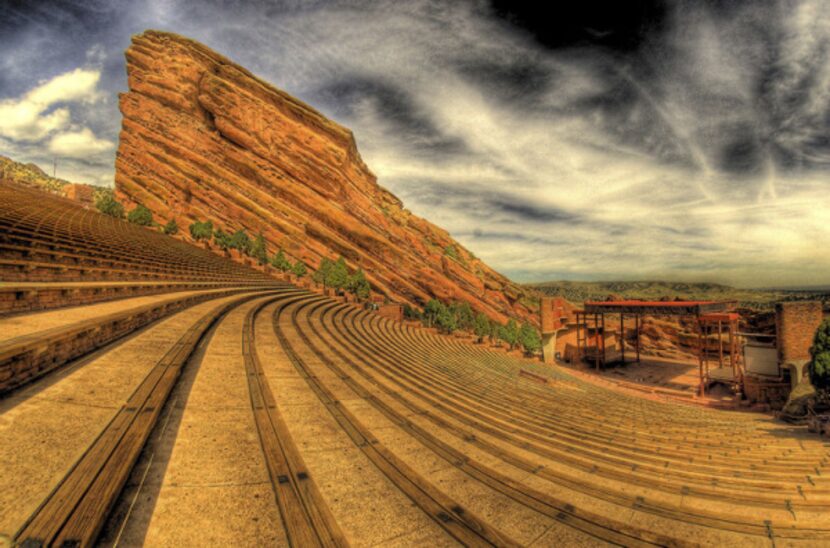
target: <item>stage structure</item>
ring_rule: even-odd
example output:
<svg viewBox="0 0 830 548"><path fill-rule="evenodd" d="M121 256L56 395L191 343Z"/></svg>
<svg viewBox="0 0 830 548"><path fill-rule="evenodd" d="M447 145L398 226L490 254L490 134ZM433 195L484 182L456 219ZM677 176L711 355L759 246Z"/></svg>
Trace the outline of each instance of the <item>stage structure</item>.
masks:
<svg viewBox="0 0 830 548"><path fill-rule="evenodd" d="M623 300L625 301L585 302L584 309L575 311L577 331L577 346L580 359L594 364L595 368L599 369L609 364L623 364L627 362L625 344L626 322L633 319L635 336L633 361L640 362L640 336L643 316L693 317L698 337L698 355L700 380L699 391L701 395L705 393L706 386L712 381L719 381L735 386L740 384L741 374L737 360L737 338L739 315L734 312L737 303L733 301L651 301ZM615 355L609 360L606 339L606 326L614 325L605 316L619 317L619 356ZM717 368L710 368L710 353L717 351ZM729 365L725 364L724 341L728 345ZM711 343L711 335L717 333L717 343Z"/></svg>

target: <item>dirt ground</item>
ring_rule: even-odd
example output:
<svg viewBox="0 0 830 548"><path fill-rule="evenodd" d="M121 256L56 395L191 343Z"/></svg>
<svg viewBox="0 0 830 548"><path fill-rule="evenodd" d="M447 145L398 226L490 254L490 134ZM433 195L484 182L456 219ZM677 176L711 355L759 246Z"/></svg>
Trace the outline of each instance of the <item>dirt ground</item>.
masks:
<svg viewBox="0 0 830 548"><path fill-rule="evenodd" d="M567 365L574 368L608 379L673 390L694 394L699 384L699 367L697 361L676 359L648 356L642 356L641 363L629 362L624 365L608 366L605 370L598 371L586 365ZM727 386L717 383L712 385L707 392L707 396L714 399L730 400L734 397Z"/></svg>

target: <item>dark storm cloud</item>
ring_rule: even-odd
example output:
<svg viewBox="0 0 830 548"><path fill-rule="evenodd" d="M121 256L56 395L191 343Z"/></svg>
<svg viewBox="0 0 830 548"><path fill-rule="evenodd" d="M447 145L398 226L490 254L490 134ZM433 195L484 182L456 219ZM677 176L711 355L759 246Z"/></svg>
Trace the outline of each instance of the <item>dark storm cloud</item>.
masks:
<svg viewBox="0 0 830 548"><path fill-rule="evenodd" d="M539 95L552 85L555 78L554 72L548 67L541 66L538 60L526 58L500 61L492 58L462 59L457 68L462 75L504 101L520 101L532 108Z"/></svg>
<svg viewBox="0 0 830 548"><path fill-rule="evenodd" d="M525 221L541 223L560 223L564 222L573 223L579 220L577 216L561 209L553 207L542 207L530 202L523 202L515 200L508 196L503 196L496 195L485 199L486 205L493 210L511 216L516 216Z"/></svg>
<svg viewBox="0 0 830 548"><path fill-rule="evenodd" d="M565 224L573 226L584 221L577 214L549 205L543 205L531 199L524 200L517 196L506 192L499 192L483 186L467 186L463 188L444 184L440 181L422 180L408 182L407 193L417 197L420 203L426 206L452 206L456 209L462 209L467 213L489 224L510 225L517 222L521 224L532 223L551 227Z"/></svg>
<svg viewBox="0 0 830 548"><path fill-rule="evenodd" d="M330 83L311 94L324 104L333 105L332 109L336 115L345 119L354 118L362 108L372 108L385 123L389 124L396 138L414 154L424 153L436 156L454 156L469 153L463 140L442 133L405 90L381 78L354 74Z"/></svg>
<svg viewBox="0 0 830 548"><path fill-rule="evenodd" d="M754 131L734 130L720 150L719 167L725 171L729 172L746 174L751 173L756 173L761 170L764 159L764 153Z"/></svg>
<svg viewBox="0 0 830 548"><path fill-rule="evenodd" d="M493 0L492 5L496 14L510 24L529 33L536 40L547 48L556 49L579 47L600 47L615 51L626 52L635 51L655 33L660 31L665 24L669 3L662 0L629 0L625 2L609 2L597 0L584 0L580 2L557 3L519 2L504 0Z"/></svg>
<svg viewBox="0 0 830 548"><path fill-rule="evenodd" d="M582 98L572 106L575 110L586 116L597 115L605 131L614 136L618 140L662 161L688 166L694 163L688 151L678 139L668 120L660 114L658 104L643 97L648 91L644 90L645 83L637 83L617 66L610 63L603 67L606 72L606 86L602 92Z"/></svg>

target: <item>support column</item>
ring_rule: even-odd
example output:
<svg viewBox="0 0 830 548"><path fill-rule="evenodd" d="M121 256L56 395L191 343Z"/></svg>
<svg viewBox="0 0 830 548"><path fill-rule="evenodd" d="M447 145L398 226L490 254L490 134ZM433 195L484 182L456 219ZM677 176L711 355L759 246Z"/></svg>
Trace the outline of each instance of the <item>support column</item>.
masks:
<svg viewBox="0 0 830 548"><path fill-rule="evenodd" d="M605 322L604 313L600 315L602 324L602 330L600 335L600 339L602 344L602 365L604 369L606 362L606 351Z"/></svg>
<svg viewBox="0 0 830 548"><path fill-rule="evenodd" d="M542 334L542 345L543 363L548 364L554 364L555 362L556 343L557 337L557 332L553 332L551 333L546 333Z"/></svg>
<svg viewBox="0 0 830 548"><path fill-rule="evenodd" d="M625 341L624 318L624 314L620 313L620 335L621 353L622 363L625 364Z"/></svg>
<svg viewBox="0 0 830 548"><path fill-rule="evenodd" d="M703 383L704 391L709 378L709 353L708 355L709 342L711 331L709 324L704 324L703 330L704 354L703 353L704 361L704 368Z"/></svg>
<svg viewBox="0 0 830 548"><path fill-rule="evenodd" d="M705 389L703 367L704 354L703 345L702 326L698 315L696 318L696 323L698 334L698 347L699 369L699 395L702 396L705 394Z"/></svg>
<svg viewBox="0 0 830 548"><path fill-rule="evenodd" d="M635 318L636 342L636 357L638 364L640 361L640 315L636 313Z"/></svg>

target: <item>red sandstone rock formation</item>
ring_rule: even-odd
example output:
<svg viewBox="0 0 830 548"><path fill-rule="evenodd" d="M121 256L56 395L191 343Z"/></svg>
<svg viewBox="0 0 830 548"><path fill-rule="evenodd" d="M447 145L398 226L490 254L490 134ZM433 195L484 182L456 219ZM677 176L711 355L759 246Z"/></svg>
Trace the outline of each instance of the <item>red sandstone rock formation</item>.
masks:
<svg viewBox="0 0 830 548"><path fill-rule="evenodd" d="M203 45L180 36L150 30L134 38L126 52L129 91L119 97L123 121L116 164L117 196L128 205L140 202L151 209L160 223L174 217L183 228L196 219L210 219L225 230L246 229L251 235L262 231L273 253L278 246L313 269L322 257L343 255L352 268L362 267L377 290L396 300L419 305L434 296L445 300L464 300L501 322L512 316L537 320L519 300L528 293L478 260L441 229L405 210L400 200L380 186L359 155L351 132ZM445 255L444 249L455 245L459 261Z"/></svg>

